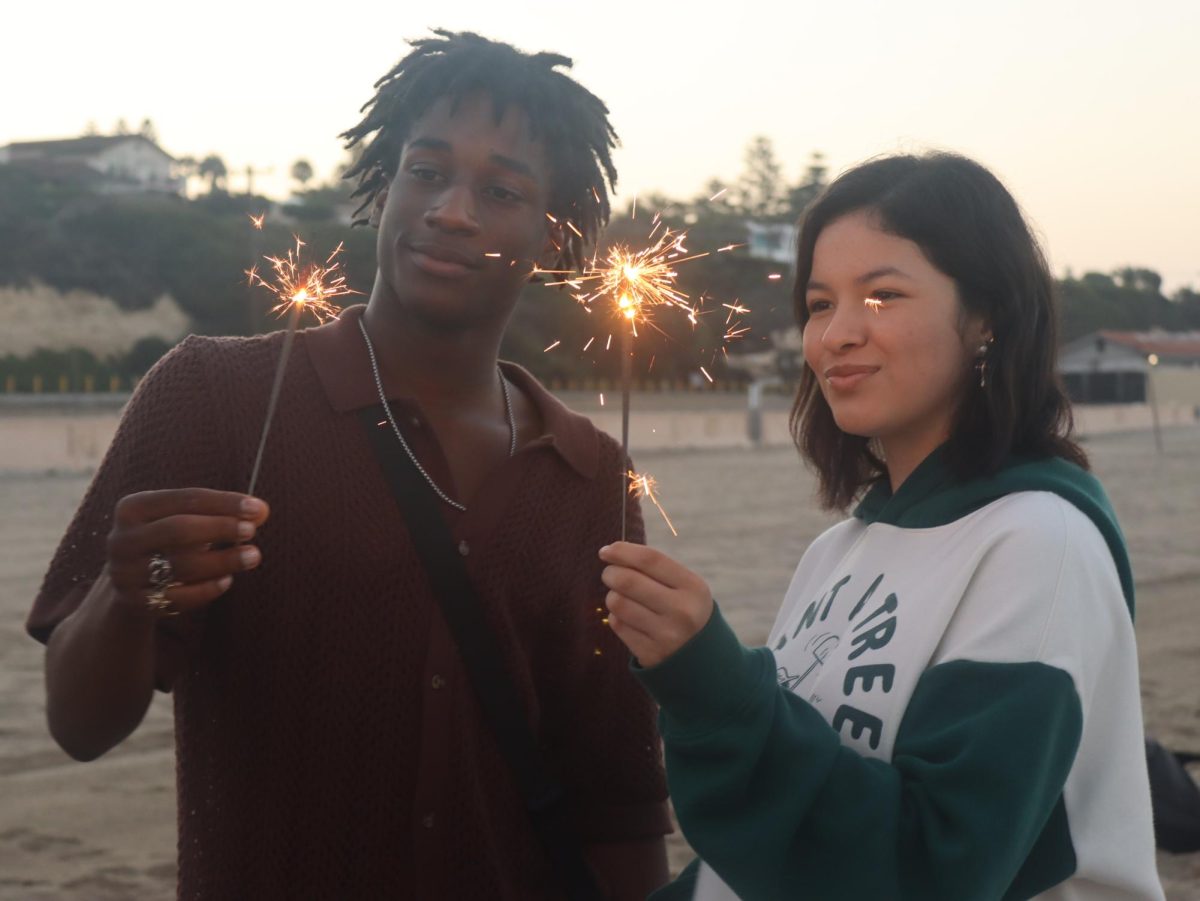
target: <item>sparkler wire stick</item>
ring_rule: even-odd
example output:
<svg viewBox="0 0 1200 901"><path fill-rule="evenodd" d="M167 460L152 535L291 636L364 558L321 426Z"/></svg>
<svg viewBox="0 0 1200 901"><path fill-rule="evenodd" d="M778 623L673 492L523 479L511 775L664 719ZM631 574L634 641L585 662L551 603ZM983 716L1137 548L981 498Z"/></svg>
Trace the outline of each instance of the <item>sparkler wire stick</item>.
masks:
<svg viewBox="0 0 1200 901"><path fill-rule="evenodd" d="M267 438L274 414L299 318L303 308L301 304L296 303L291 306L286 334L284 340L279 361L276 368L265 418L248 487L247 494L253 495L262 460Z"/></svg>
<svg viewBox="0 0 1200 901"><path fill-rule="evenodd" d="M621 346L622 354L621 379L622 385L622 457L628 472L629 448L629 429L631 398L632 364L632 339L633 321L629 320L623 329ZM622 489L621 541L626 541L627 522L626 517L629 476L626 474Z"/></svg>

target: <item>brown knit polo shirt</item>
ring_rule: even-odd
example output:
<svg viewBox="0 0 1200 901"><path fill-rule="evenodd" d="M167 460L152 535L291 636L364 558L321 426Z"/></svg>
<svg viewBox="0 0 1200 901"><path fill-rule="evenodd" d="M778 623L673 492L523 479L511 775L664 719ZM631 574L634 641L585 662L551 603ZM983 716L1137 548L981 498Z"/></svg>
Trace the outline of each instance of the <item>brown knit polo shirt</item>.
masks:
<svg viewBox="0 0 1200 901"><path fill-rule="evenodd" d="M559 898L511 775L486 724L356 410L378 401L357 322L361 306L328 325L298 333L255 490L273 509L256 540L264 559L201 617L163 619L158 638L159 683L174 690L178 765L179 896L190 898ZM653 706L630 675L625 650L601 620L604 594L596 550L620 535L619 494L624 463L618 444L562 405L522 369L505 365L505 375L537 406L545 431L490 476L466 513L445 512L535 728L567 790L578 830L589 843L654 837L670 831ZM159 362L130 400L113 444L59 548L29 618L28 631L41 642L76 607L103 566L105 540L117 499L135 491L187 486L246 489L283 333L256 338L189 338ZM436 439L411 401L389 397L407 439L438 485L450 486L450 473ZM641 514L633 506L631 540L642 540Z"/></svg>

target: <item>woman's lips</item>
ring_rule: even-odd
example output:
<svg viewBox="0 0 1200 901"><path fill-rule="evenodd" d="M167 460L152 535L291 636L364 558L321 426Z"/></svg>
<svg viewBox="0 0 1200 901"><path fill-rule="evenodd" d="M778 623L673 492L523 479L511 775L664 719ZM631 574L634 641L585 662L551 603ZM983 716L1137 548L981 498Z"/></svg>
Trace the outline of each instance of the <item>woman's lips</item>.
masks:
<svg viewBox="0 0 1200 901"><path fill-rule="evenodd" d="M832 389L839 391L846 391L854 388L878 371L878 367L841 365L828 368L825 373L825 379L828 386Z"/></svg>

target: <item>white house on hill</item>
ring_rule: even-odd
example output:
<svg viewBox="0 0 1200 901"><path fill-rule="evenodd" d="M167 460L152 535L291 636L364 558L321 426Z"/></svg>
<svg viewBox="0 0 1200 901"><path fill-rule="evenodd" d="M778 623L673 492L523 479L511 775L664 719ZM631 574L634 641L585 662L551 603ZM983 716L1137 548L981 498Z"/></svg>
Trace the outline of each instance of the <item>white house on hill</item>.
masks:
<svg viewBox="0 0 1200 901"><path fill-rule="evenodd" d="M1134 331L1101 330L1079 338L1062 346L1059 357L1059 368L1072 401L1084 404L1115 404L1144 403L1148 401L1148 381L1152 376L1159 401L1170 400L1188 404L1200 403L1200 332Z"/></svg>
<svg viewBox="0 0 1200 901"><path fill-rule="evenodd" d="M175 160L152 140L141 134L99 135L57 140L16 142L0 148L0 164L24 167L45 175L62 177L83 176L95 180L98 190L107 193L164 192L180 194L184 192L184 181L175 171Z"/></svg>

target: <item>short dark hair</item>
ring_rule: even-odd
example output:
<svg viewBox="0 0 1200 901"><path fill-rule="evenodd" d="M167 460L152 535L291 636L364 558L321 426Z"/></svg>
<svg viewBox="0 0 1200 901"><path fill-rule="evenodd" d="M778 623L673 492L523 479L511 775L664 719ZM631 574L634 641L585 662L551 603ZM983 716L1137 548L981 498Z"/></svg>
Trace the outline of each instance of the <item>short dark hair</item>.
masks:
<svg viewBox="0 0 1200 901"><path fill-rule="evenodd" d="M551 167L550 213L561 222L572 222L579 232L563 228L559 262L566 268L581 268L586 246L594 242L610 216L609 189L615 189L617 174L610 154L619 141L603 102L558 68L571 68L571 58L548 52L526 54L505 43L493 41L472 33L436 29L433 37L411 41L412 50L375 84L376 93L362 108L363 120L342 134L348 149L362 143L364 152L344 176L359 179L353 197L363 198L355 217L368 209L395 169L412 125L439 99L448 98L455 104L471 94L484 94L491 99L498 122L511 105L527 113L533 136L545 146ZM355 224L368 221L360 216Z"/></svg>
<svg viewBox="0 0 1200 901"><path fill-rule="evenodd" d="M1057 372L1057 312L1054 284L1042 252L1014 198L988 169L959 155L939 152L921 156L899 155L874 159L847 171L830 184L805 210L799 228L794 303L797 324L803 332L809 317L806 296L816 242L824 228L849 213L867 211L876 215L882 230L915 243L935 267L954 281L964 313L982 317L994 339L987 352L986 386L967 391L955 412L945 452L948 466L960 479L994 473L1009 456L1062 457L1087 468L1087 456L1072 438L1071 408ZM838 427L812 368L805 366L791 416L791 430L798 449L818 474L820 499L828 509L846 509L870 485L887 474L873 440L844 433Z"/></svg>

